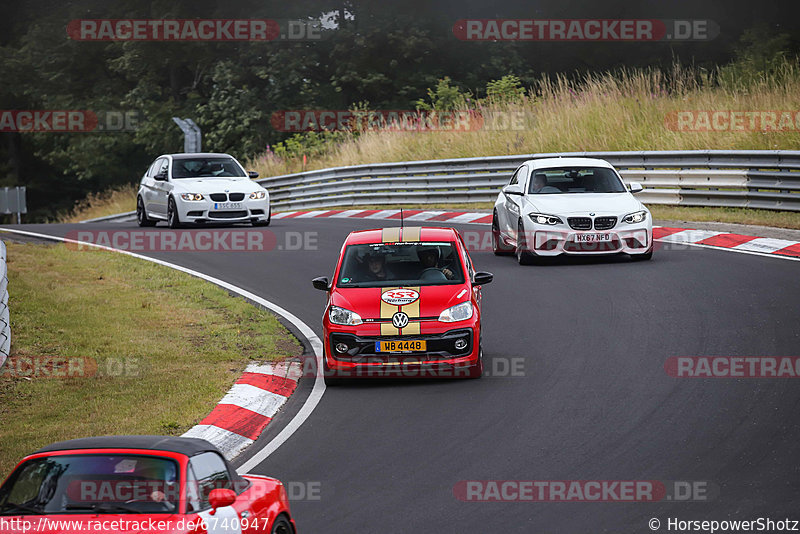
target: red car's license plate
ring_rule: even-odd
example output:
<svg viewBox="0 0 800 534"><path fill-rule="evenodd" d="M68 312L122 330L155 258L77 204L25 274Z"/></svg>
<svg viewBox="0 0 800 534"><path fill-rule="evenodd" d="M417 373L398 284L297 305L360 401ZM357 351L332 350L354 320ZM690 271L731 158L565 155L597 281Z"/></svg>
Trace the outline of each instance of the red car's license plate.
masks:
<svg viewBox="0 0 800 534"><path fill-rule="evenodd" d="M397 340L395 341L384 341L376 342L376 346L375 348L376 352L421 352L426 351L426 340Z"/></svg>

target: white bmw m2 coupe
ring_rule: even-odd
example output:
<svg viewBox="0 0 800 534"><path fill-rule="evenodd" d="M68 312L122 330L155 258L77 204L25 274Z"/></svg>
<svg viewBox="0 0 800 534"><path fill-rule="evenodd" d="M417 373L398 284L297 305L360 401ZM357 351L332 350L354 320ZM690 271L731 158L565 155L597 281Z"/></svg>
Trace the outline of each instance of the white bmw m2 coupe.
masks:
<svg viewBox="0 0 800 534"><path fill-rule="evenodd" d="M520 264L532 264L539 258L564 254L579 255L628 254L634 260L649 260L653 255L652 218L648 209L632 195L643 190L640 183L632 183L626 187L617 171L606 161L588 158L546 158L526 161L515 171L507 185L501 190L494 207L492 225L493 247L495 254L515 254Z"/></svg>
<svg viewBox="0 0 800 534"><path fill-rule="evenodd" d="M137 197L137 219L139 226L153 226L162 219L172 228L177 228L186 223L251 223L255 226L268 226L271 219L270 199L267 190L251 179L259 177L257 172L246 172L239 162L229 154L213 153L184 153L159 156L151 165L142 178Z"/></svg>

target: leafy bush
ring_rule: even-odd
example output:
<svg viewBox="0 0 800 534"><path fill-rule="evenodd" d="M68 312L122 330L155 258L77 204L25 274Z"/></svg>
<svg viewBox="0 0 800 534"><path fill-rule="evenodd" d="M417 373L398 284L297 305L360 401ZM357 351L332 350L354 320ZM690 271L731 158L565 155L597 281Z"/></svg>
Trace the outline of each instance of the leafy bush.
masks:
<svg viewBox="0 0 800 534"><path fill-rule="evenodd" d="M465 109L472 96L469 92L464 93L457 87L451 85L451 79L446 76L438 81L435 89L428 88L427 91L428 100L420 99L416 101L416 106L418 110L431 111L449 111Z"/></svg>
<svg viewBox="0 0 800 534"><path fill-rule="evenodd" d="M493 80L488 83L486 89L486 100L491 103L515 103L520 102L525 95L525 90L521 84L521 80L513 74L503 76L500 80Z"/></svg>

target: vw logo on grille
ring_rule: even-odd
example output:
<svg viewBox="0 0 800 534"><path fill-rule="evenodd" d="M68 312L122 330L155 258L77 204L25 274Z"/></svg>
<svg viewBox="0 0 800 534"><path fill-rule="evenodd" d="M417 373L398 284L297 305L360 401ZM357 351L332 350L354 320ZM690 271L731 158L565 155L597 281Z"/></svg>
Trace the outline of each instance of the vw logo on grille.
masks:
<svg viewBox="0 0 800 534"><path fill-rule="evenodd" d="M392 323L394 327L399 328L403 328L407 326L409 322L409 318L407 314L403 312L396 312L392 317Z"/></svg>

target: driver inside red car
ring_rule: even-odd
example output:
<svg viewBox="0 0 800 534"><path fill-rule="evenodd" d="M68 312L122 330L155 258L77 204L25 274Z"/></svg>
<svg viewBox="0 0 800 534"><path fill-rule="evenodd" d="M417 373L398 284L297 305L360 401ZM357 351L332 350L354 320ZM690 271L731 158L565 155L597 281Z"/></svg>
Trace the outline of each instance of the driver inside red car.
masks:
<svg viewBox="0 0 800 534"><path fill-rule="evenodd" d="M417 251L422 267L422 271L420 274L420 278L422 278L422 273L430 269L434 269L438 270L449 280L454 279L454 272L446 267L439 268L439 249L436 247L424 247L426 248L421 248Z"/></svg>

